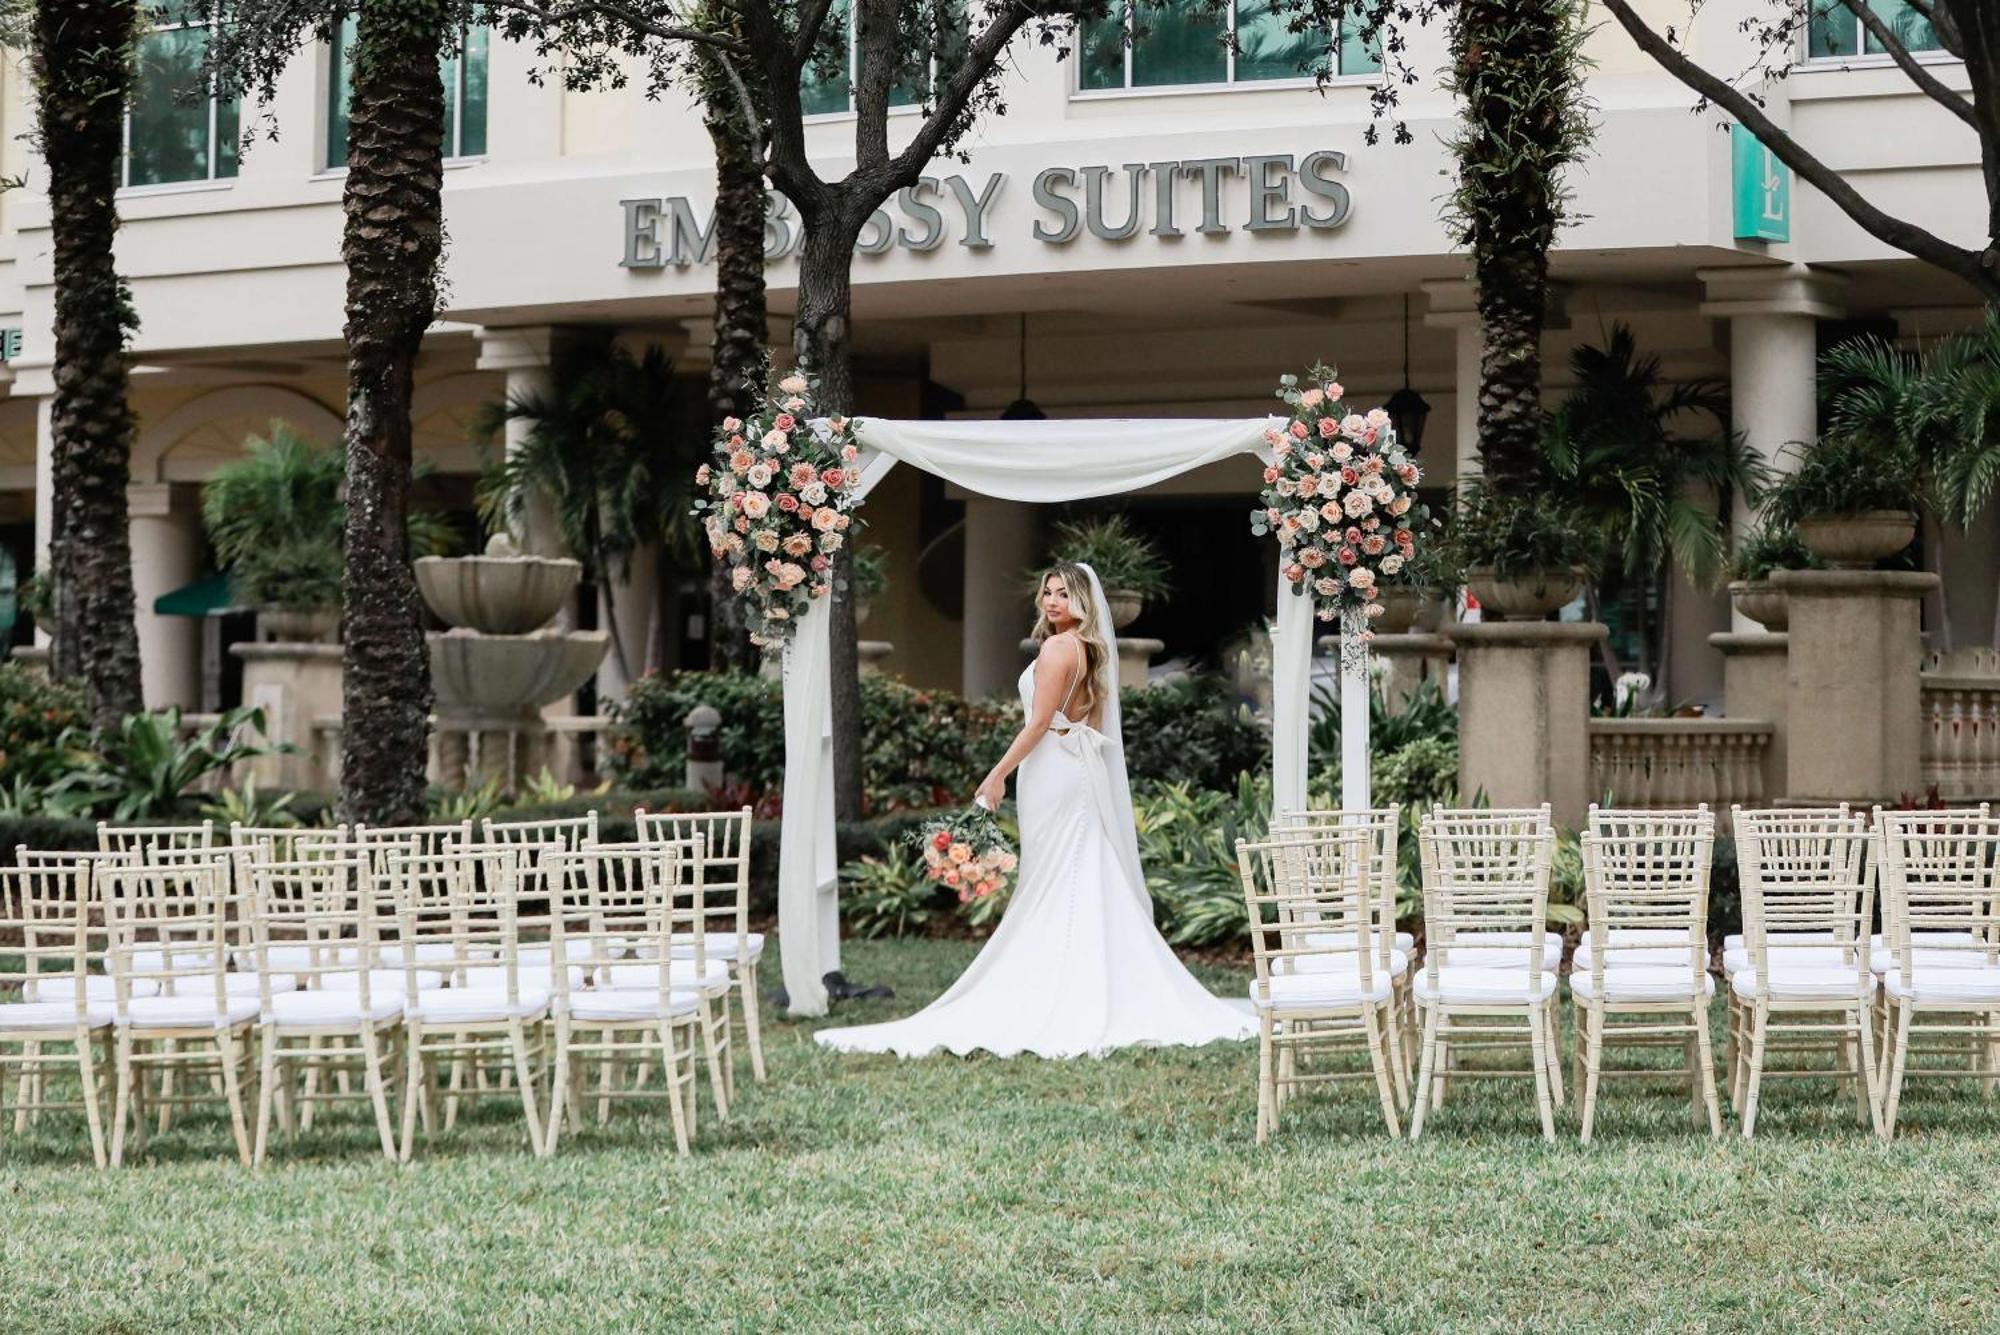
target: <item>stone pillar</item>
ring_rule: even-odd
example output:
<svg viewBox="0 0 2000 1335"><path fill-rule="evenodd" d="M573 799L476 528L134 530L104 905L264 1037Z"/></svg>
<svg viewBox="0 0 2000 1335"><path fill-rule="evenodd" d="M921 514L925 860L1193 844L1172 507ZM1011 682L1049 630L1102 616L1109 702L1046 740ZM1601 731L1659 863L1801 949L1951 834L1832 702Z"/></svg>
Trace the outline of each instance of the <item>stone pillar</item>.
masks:
<svg viewBox="0 0 2000 1335"><path fill-rule="evenodd" d="M1425 681L1435 681L1440 691L1445 691L1453 650L1452 641L1443 634L1412 632L1376 635L1371 645L1372 653L1383 665L1385 695L1391 707L1399 710ZM1337 639L1327 641L1336 647L1331 652L1337 652Z"/></svg>
<svg viewBox="0 0 2000 1335"><path fill-rule="evenodd" d="M52 395L43 395L36 400L35 507L34 517L35 533L32 570L20 573L25 578L49 571L54 521ZM51 642L50 628L38 622L35 631L35 645L45 651Z"/></svg>
<svg viewBox="0 0 2000 1335"><path fill-rule="evenodd" d="M198 510L191 492L168 483L142 483L128 486L128 512L135 604L135 624L140 647L143 699L150 709L174 706L193 711L201 701L201 625L195 618L157 615L153 610L154 600L195 580L200 574L201 540Z"/></svg>
<svg viewBox="0 0 2000 1335"><path fill-rule="evenodd" d="M337 734L322 735L317 728L321 719L339 719L342 709L342 645L336 644L282 643L238 643L229 650L243 661L242 699L246 705L264 710L267 735L273 742L288 743L298 748L297 753L261 756L251 769L261 786L289 790L328 790L335 786L338 767Z"/></svg>
<svg viewBox="0 0 2000 1335"><path fill-rule="evenodd" d="M1033 621L1034 609L1028 578L1035 559L1035 514L1031 505L971 495L966 497L963 642L963 689L968 698L1012 689L1021 668L1017 645Z"/></svg>
<svg viewBox="0 0 2000 1335"><path fill-rule="evenodd" d="M1573 828L1582 825L1590 799L1588 722L1590 657L1597 642L1609 634L1599 623L1501 622L1451 625L1444 633L1458 651L1460 770L1461 799L1469 804L1480 793L1492 807L1519 807L1551 802L1555 820Z"/></svg>
<svg viewBox="0 0 2000 1335"><path fill-rule="evenodd" d="M1426 309L1423 322L1429 327L1452 329L1454 337L1454 411L1449 455L1437 445L1440 422L1431 421L1422 458L1425 473L1432 481L1447 484L1455 477L1479 472L1477 405L1483 335L1475 304L1476 287L1468 278L1425 281Z"/></svg>
<svg viewBox="0 0 2000 1335"><path fill-rule="evenodd" d="M556 326L483 328L478 332L479 348L476 370L506 372L505 395L508 400L548 394L552 387L551 368L554 351L564 332ZM533 500L512 538L522 554L560 558L570 555L563 547L551 506L544 500ZM510 454L522 446L530 430L527 423L510 419L504 427L505 450Z"/></svg>
<svg viewBox="0 0 2000 1335"><path fill-rule="evenodd" d="M1786 795L1790 801L1808 804L1889 802L1921 790L1920 603L1940 582L1928 572L1782 571L1772 580L1789 597L1789 645L1786 657L1787 717L1801 720L1801 727L1788 739Z"/></svg>
<svg viewBox="0 0 2000 1335"><path fill-rule="evenodd" d="M1707 642L1723 656L1724 717L1745 720L1765 720L1773 723L1774 730L1763 761L1763 790L1769 800L1783 799L1788 793L1787 708L1787 656L1789 640L1787 633L1755 632L1724 632L1710 635Z"/></svg>
<svg viewBox="0 0 2000 1335"><path fill-rule="evenodd" d="M625 695L629 684L645 673L647 654L658 605L659 548L650 544L633 553L625 575L598 586L599 625L609 630L615 618L618 634L596 676L600 709ZM627 662L619 662L621 646Z"/></svg>
<svg viewBox="0 0 2000 1335"><path fill-rule="evenodd" d="M1732 427L1767 464L1788 469L1793 461L1785 452L1788 445L1813 441L1817 434L1817 320L1838 317L1844 312L1845 278L1799 264L1697 270L1704 287L1701 314L1729 320ZM1735 532L1742 534L1755 518L1740 494L1734 517ZM1756 631L1756 625L1737 615L1731 628L1738 632Z"/></svg>

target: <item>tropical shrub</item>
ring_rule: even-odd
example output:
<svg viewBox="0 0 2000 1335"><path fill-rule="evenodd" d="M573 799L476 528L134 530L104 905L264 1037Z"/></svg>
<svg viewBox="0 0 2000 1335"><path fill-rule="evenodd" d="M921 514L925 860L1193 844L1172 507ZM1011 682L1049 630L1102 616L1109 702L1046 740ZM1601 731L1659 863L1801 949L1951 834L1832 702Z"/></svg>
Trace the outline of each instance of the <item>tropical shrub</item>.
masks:
<svg viewBox="0 0 2000 1335"><path fill-rule="evenodd" d="M1456 737L1431 736L1419 739L1388 753L1375 762L1371 778L1373 799L1378 806L1428 805L1455 800L1459 755Z"/></svg>
<svg viewBox="0 0 2000 1335"><path fill-rule="evenodd" d="M1269 826L1270 794L1267 779L1245 773L1230 791L1201 790L1182 783L1148 784L1134 793L1140 857L1162 933L1174 944L1199 945L1241 941L1248 921L1235 852L1236 840L1258 840Z"/></svg>
<svg viewBox="0 0 2000 1335"><path fill-rule="evenodd" d="M1821 566L1821 561L1805 544L1791 524L1767 520L1738 543L1729 571L1731 579L1754 582L1767 579L1773 571L1815 569Z"/></svg>
<svg viewBox="0 0 2000 1335"><path fill-rule="evenodd" d="M1121 692L1122 731L1128 770L1133 782L1181 783L1204 789L1225 790L1234 787L1238 774L1259 772L1269 764L1269 738L1265 727L1238 701L1233 686L1220 676L1201 675Z"/></svg>
<svg viewBox="0 0 2000 1335"><path fill-rule="evenodd" d="M1516 493L1501 493L1473 482L1462 486L1448 537L1454 561L1466 567L1488 567L1504 578L1579 567L1594 575L1603 563L1602 532L1580 508L1553 487L1539 487Z"/></svg>
<svg viewBox="0 0 2000 1335"><path fill-rule="evenodd" d="M1767 519L1791 526L1811 515L1853 515L1874 510L1914 510L1925 502L1920 458L1914 446L1905 438L1831 433L1808 445L1789 447L1798 465L1772 488L1764 508Z"/></svg>
<svg viewBox="0 0 2000 1335"><path fill-rule="evenodd" d="M709 704L723 716L718 741L727 778L757 796L783 791L784 745L781 683L746 674L683 672L651 675L634 684L624 701L615 706L607 759L614 777L629 787L664 787L678 783L685 773L685 716L698 704ZM947 691L917 689L887 678L872 676L862 679L863 763L867 805L875 811L963 802L1004 749L1016 723L1011 715Z"/></svg>
<svg viewBox="0 0 2000 1335"><path fill-rule="evenodd" d="M1386 758L1416 742L1431 739L1446 741L1456 750L1458 722L1456 707L1446 700L1437 681L1422 681L1399 706L1392 706L1381 683L1372 684L1369 694L1371 754L1378 768ZM1340 765L1340 701L1338 692L1322 684L1313 687L1312 716L1308 730L1308 751L1314 776L1326 776L1329 792L1337 790Z"/></svg>
<svg viewBox="0 0 2000 1335"><path fill-rule="evenodd" d="M894 842L880 855L863 857L845 865L841 871L840 908L850 934L864 938L891 937L922 933L943 913L946 897L936 882L925 876L922 862L907 845Z"/></svg>
<svg viewBox="0 0 2000 1335"><path fill-rule="evenodd" d="M1062 522L1053 526L1049 546L1050 562L1087 564L1094 570L1105 590L1128 590L1149 598L1164 597L1170 590L1167 564L1153 540L1133 527L1127 515L1116 513Z"/></svg>
<svg viewBox="0 0 2000 1335"><path fill-rule="evenodd" d="M887 555L882 547L868 543L856 543L852 549L852 573L851 586L854 598L859 603L871 602L885 592L888 586Z"/></svg>
<svg viewBox="0 0 2000 1335"><path fill-rule="evenodd" d="M181 711L177 708L126 716L116 731L97 738L93 745L78 747L75 766L48 789L49 810L72 815L97 814L121 821L173 815L183 810L195 786L210 775L256 757L290 749L262 741L266 723L261 709L241 707L226 712L188 736L181 736Z"/></svg>
<svg viewBox="0 0 2000 1335"><path fill-rule="evenodd" d="M52 680L44 673L33 671L16 662L0 663L0 783L10 787L21 781L36 785L54 779L69 762L65 734L88 724L88 710L81 686Z"/></svg>

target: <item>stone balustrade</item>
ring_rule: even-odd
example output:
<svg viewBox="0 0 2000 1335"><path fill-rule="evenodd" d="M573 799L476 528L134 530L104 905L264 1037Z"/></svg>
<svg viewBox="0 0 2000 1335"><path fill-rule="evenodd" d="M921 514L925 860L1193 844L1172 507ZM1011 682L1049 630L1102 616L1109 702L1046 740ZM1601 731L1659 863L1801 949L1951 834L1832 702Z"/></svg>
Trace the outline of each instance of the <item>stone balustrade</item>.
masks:
<svg viewBox="0 0 2000 1335"><path fill-rule="evenodd" d="M1624 808L1657 809L1686 808L1704 802L1725 818L1731 804L1763 805L1769 796L1765 781L1765 760L1776 726L1767 720L1727 718L1593 718L1588 723L1591 799L1596 802Z"/></svg>
<svg viewBox="0 0 2000 1335"><path fill-rule="evenodd" d="M2000 669L1988 674L1964 675L1926 672L1921 675L1921 775L1924 788L1936 788L1939 798L1952 804L2000 799Z"/></svg>

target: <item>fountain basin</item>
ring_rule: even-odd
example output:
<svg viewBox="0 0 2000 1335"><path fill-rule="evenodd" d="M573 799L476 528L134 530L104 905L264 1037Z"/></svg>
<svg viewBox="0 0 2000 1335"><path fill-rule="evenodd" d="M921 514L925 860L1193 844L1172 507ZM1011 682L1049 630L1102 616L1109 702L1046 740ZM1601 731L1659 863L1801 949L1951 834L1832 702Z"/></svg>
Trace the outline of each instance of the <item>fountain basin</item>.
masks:
<svg viewBox="0 0 2000 1335"><path fill-rule="evenodd" d="M423 557L414 563L419 590L432 611L448 625L501 635L520 635L541 627L572 600L581 577L581 564L574 560L503 554L470 557Z"/></svg>
<svg viewBox="0 0 2000 1335"><path fill-rule="evenodd" d="M464 714L490 714L537 709L573 692L594 674L610 647L608 631L550 631L525 635L502 635L461 628L428 635L433 682L440 711Z"/></svg>

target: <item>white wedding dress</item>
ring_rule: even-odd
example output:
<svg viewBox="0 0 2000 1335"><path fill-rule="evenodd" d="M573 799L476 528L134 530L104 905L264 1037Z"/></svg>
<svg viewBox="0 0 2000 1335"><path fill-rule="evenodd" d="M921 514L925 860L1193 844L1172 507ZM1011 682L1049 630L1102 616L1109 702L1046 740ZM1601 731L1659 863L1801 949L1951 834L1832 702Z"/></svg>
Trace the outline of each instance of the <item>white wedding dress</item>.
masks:
<svg viewBox="0 0 2000 1335"><path fill-rule="evenodd" d="M944 1049L963 1056L979 1049L1008 1058L1024 1052L1050 1058L1097 1056L1124 1047L1203 1044L1255 1035L1252 1012L1211 994L1187 971L1157 930L1137 853L1136 833L1119 732L1114 647L1096 697L1107 702L1103 730L1068 720L1061 712L1019 768L1016 786L1021 842L1016 888L996 932L964 974L932 1005L900 1021L819 1031L817 1041L836 1050L922 1056ZM1033 665L1018 682L1024 714L1032 707ZM1095 572L1090 572L1092 595L1105 607Z"/></svg>

